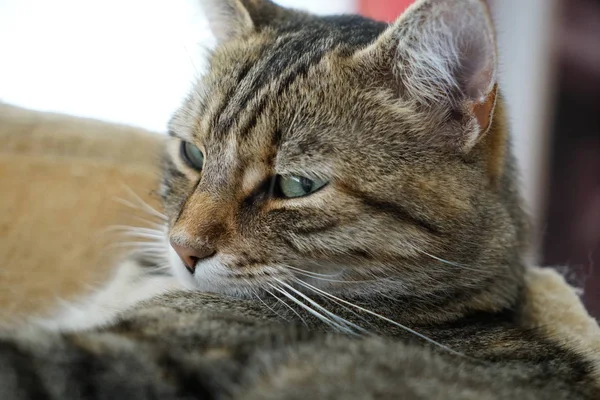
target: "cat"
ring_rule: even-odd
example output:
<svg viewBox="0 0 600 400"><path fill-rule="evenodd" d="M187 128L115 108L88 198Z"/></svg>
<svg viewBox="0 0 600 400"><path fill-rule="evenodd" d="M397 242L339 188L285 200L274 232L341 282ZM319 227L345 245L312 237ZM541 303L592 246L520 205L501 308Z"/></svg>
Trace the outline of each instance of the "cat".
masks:
<svg viewBox="0 0 600 400"><path fill-rule="evenodd" d="M171 120L161 188L168 237L162 239L165 260L150 257L138 262L141 269L166 262L186 290L174 291L136 305L100 327L68 332L31 327L4 332L0 344L0 385L4 399L38 398L367 399L372 398L437 399L598 399L600 395L595 367L584 355L523 323L525 256L529 223L520 201L503 99L498 86L495 35L488 10L483 0L419 0L390 25L357 16L318 16L277 6L267 0L204 0L204 5L218 45L209 58L209 68Z"/></svg>

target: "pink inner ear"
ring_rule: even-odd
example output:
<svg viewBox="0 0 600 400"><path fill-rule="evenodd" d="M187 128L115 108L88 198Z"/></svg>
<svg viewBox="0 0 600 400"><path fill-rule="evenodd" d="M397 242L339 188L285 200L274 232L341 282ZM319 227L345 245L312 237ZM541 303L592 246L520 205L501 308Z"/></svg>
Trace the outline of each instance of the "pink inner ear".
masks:
<svg viewBox="0 0 600 400"><path fill-rule="evenodd" d="M480 101L475 102L472 107L472 111L481 129L481 135L487 132L491 124L493 111L496 101L497 88L497 84L495 84L490 92Z"/></svg>

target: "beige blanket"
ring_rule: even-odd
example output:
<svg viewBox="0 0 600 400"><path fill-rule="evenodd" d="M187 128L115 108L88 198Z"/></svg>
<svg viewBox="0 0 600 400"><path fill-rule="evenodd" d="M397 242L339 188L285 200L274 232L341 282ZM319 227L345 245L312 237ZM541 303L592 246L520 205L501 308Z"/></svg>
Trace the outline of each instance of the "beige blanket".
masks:
<svg viewBox="0 0 600 400"><path fill-rule="evenodd" d="M109 226L141 224L133 215L144 216L142 212L123 206L119 198L139 205L132 192L136 193L145 200L156 203L153 193L159 177L159 155L163 136L134 128L85 119L46 113L40 113L0 104L0 247L0 321L31 314L45 315L55 309L59 300L69 300L84 294L108 278L119 252L111 244L119 239Z"/></svg>

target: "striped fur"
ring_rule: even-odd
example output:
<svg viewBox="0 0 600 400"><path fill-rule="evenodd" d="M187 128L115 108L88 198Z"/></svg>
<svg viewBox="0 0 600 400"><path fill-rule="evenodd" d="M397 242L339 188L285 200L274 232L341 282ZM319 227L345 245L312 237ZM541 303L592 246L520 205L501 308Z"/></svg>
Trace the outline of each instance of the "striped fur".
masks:
<svg viewBox="0 0 600 400"><path fill-rule="evenodd" d="M265 0L205 1L218 42L207 71L170 123L171 137L161 190L171 241L180 246L211 246L217 254L197 263L192 275L173 251L169 255L174 273L192 291L169 293L122 314L113 326L77 333L50 333L33 329L4 335L0 341L0 385L4 399L41 398L364 399L368 398L439 399L600 399L594 366L583 354L525 323L524 252L527 246L527 219L521 207L502 98L497 88L495 38L487 11L481 0L421 0L390 26L356 16L319 17L281 8ZM275 175L294 175L324 179L330 184L308 197L284 200L272 196ZM186 165L179 150L183 141L194 143L205 155L201 173Z"/></svg>
<svg viewBox="0 0 600 400"><path fill-rule="evenodd" d="M412 299L405 321L447 320L475 311L497 311L514 306L519 296L523 270L522 253L526 247L526 219L520 205L512 159L509 153L502 99L499 95L490 127L479 127L471 109L495 87L496 57L491 26L484 7L477 1L462 1L462 9L447 1L419 2L391 27L357 16L317 17L267 6L266 12L284 17L267 22L257 17L261 2L249 2L248 10L260 23L221 42L209 60L210 68L170 123L172 139L163 186L164 205L170 220L170 240L193 248L205 242L217 249L217 255L197 268L197 273L184 279L199 290L246 296L266 288L273 274L284 280L296 275L289 268L299 268L314 274L338 274L338 279L354 284L310 281L333 294L350 298L370 292ZM270 197L269 188L276 174L324 178L331 183L321 191L303 199L281 200ZM201 175L187 167L179 157L180 141L191 141L207 154ZM457 53L470 58L462 71ZM173 256L174 269L183 270L177 256ZM224 14L240 8L240 4L223 9Z"/></svg>
<svg viewBox="0 0 600 400"><path fill-rule="evenodd" d="M500 315L474 316L469 319L446 325L444 332L436 331L477 359L453 355L404 335L395 338L370 336L358 338L323 331L329 328L310 318L305 319L310 328L281 321L281 317L291 318L293 314L284 307L274 308L280 315L266 311L261 302L189 292L163 296L123 315L120 322L110 328L85 333L55 334L28 329L0 340L0 385L3 399L192 399L361 399L372 398L395 399L597 399L599 392L590 379L590 365L575 354L536 336L535 332L517 331Z"/></svg>

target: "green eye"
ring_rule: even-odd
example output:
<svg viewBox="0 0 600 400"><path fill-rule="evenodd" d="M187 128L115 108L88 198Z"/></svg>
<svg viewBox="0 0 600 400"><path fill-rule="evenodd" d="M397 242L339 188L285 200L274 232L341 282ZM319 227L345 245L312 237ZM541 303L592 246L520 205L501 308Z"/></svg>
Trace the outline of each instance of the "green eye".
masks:
<svg viewBox="0 0 600 400"><path fill-rule="evenodd" d="M198 171L202 171L204 160L204 156L202 152L198 147L193 144L189 142L183 141L181 145L180 151L182 159L192 168Z"/></svg>
<svg viewBox="0 0 600 400"><path fill-rule="evenodd" d="M329 182L319 179L311 180L311 179L299 176L288 176L286 177L278 175L276 178L275 187L275 193L284 198L297 198L309 195L317 191L326 185Z"/></svg>

